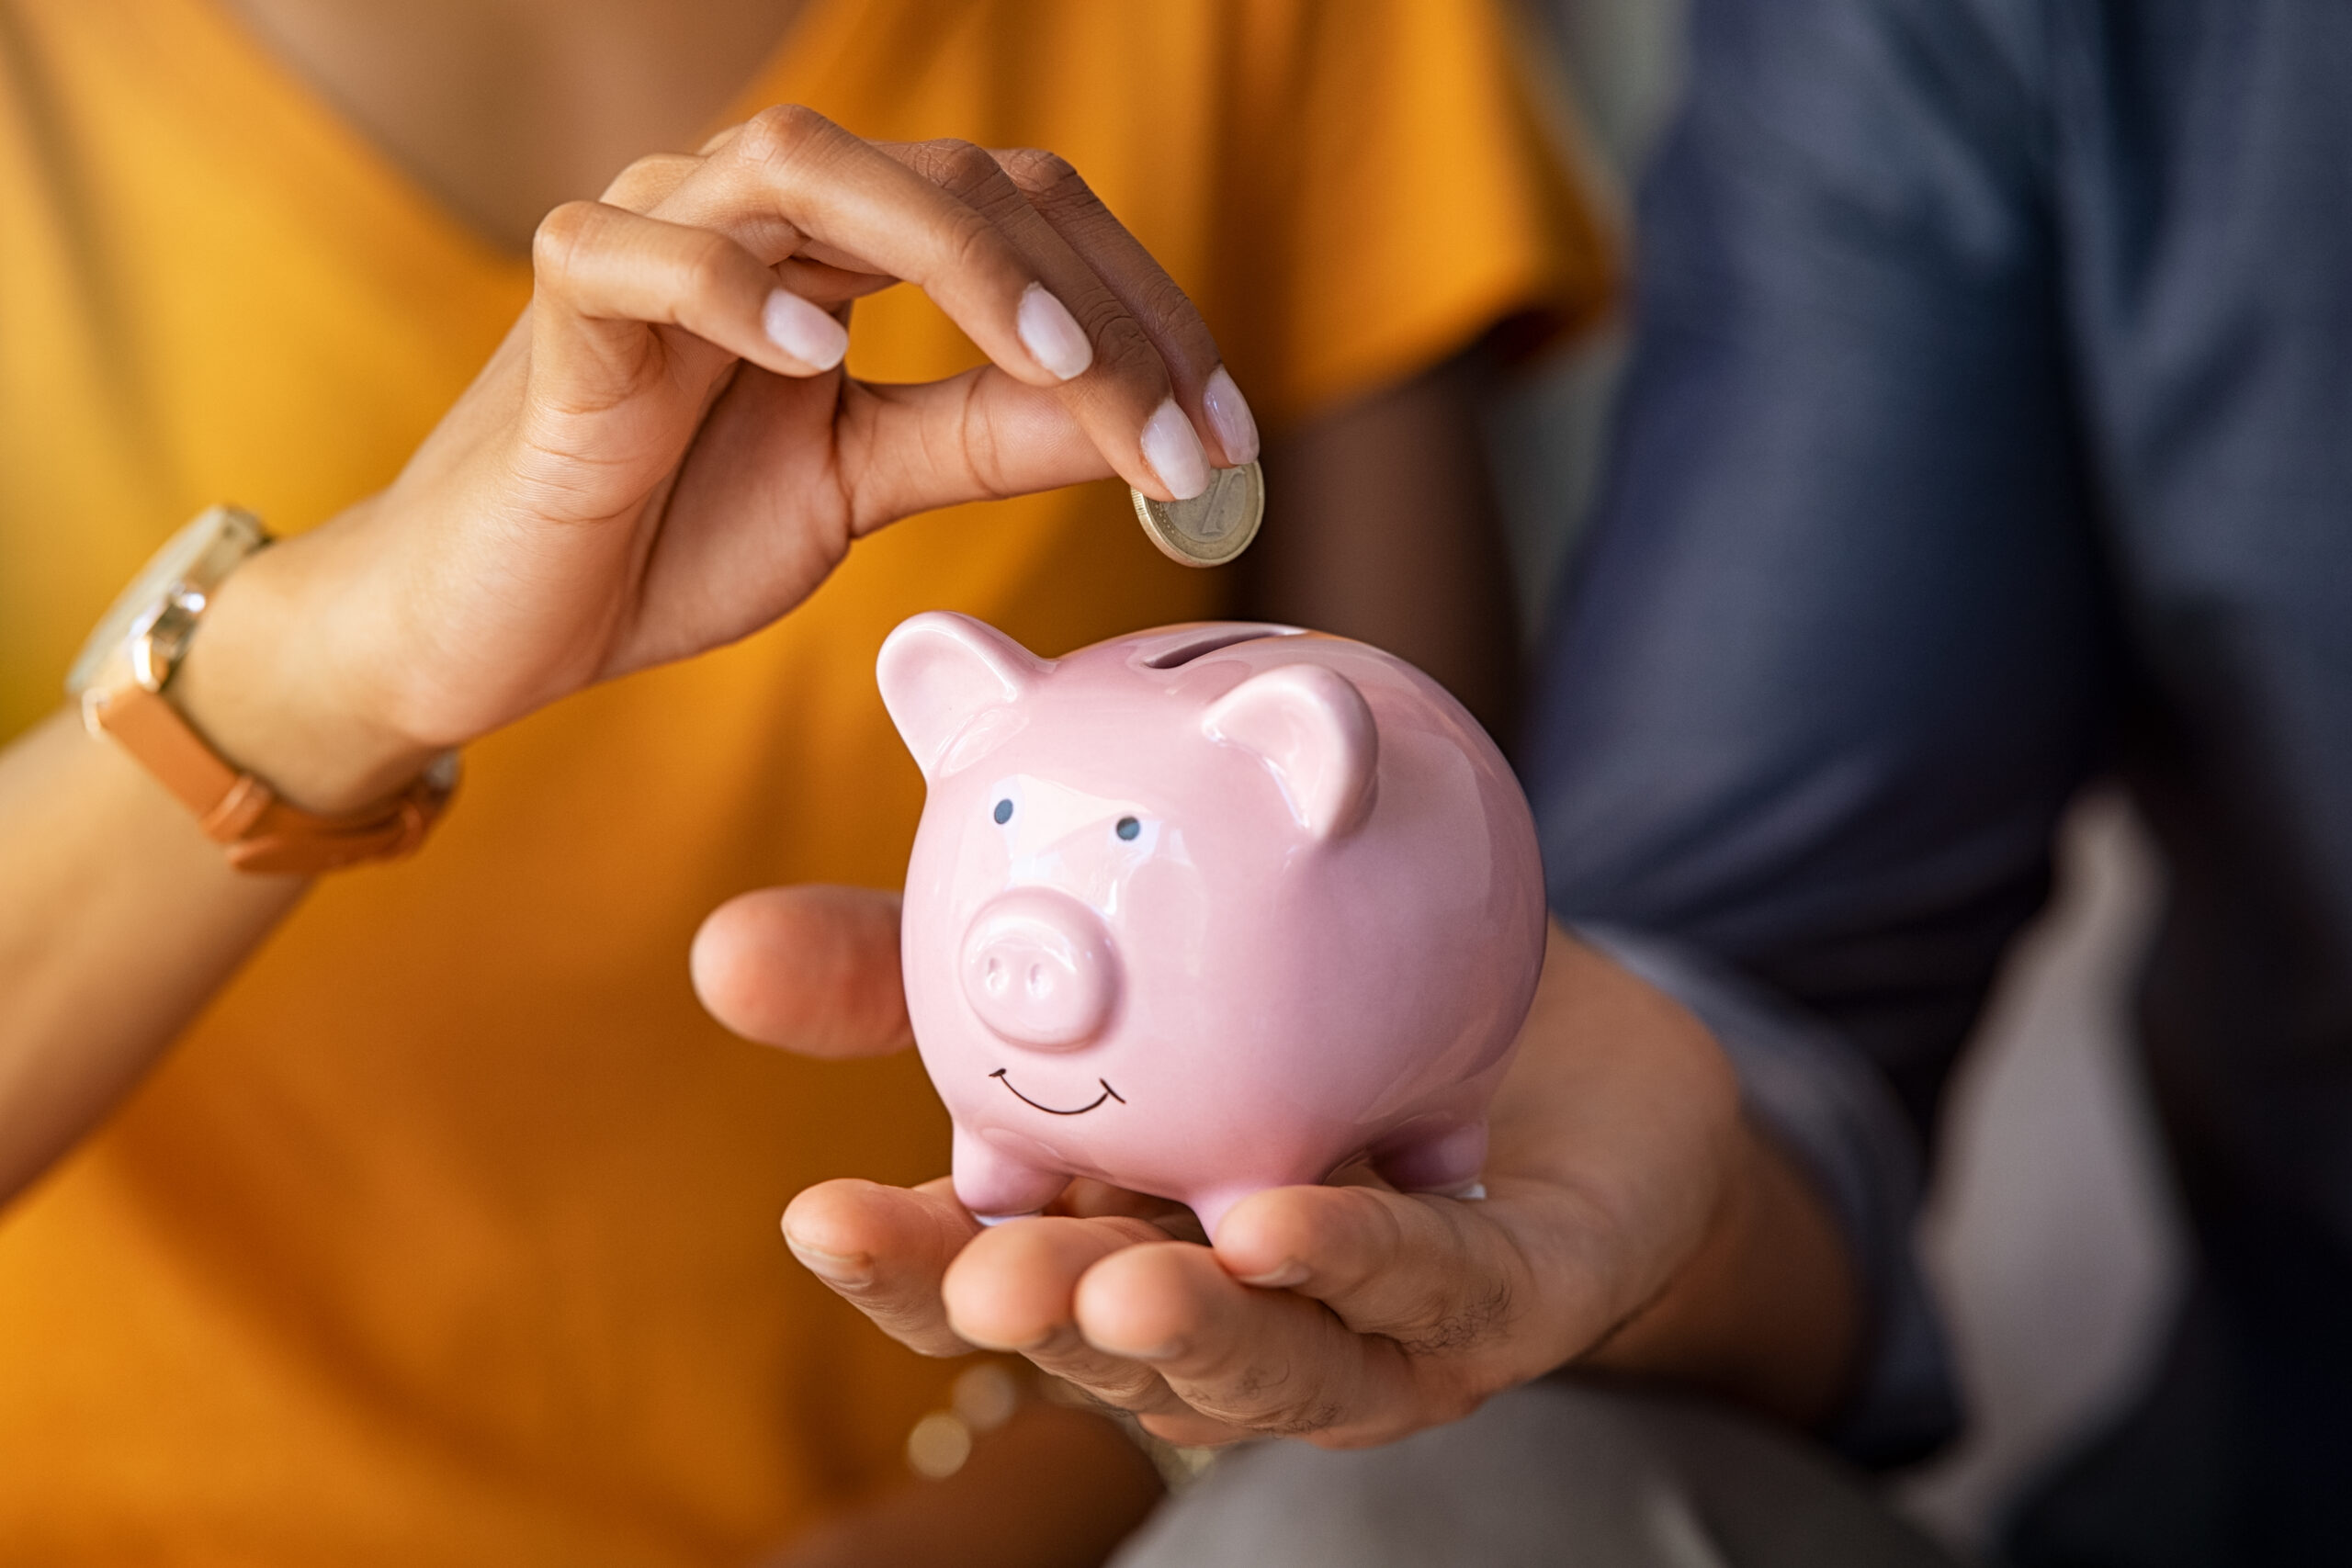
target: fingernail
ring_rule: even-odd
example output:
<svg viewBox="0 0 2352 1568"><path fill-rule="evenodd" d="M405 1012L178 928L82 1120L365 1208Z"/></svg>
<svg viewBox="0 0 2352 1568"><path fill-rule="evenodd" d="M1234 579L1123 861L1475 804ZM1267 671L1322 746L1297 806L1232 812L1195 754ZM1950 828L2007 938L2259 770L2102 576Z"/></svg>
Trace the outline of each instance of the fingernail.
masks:
<svg viewBox="0 0 2352 1568"><path fill-rule="evenodd" d="M848 343L848 331L831 315L788 290L777 289L770 294L763 309L763 324L768 337L780 349L818 371L830 370L842 360Z"/></svg>
<svg viewBox="0 0 2352 1568"><path fill-rule="evenodd" d="M794 1239L787 1234L786 1238L789 1248L797 1258L812 1272L831 1284L851 1287L860 1286L870 1282L873 1276L871 1260L865 1258L840 1255L808 1247Z"/></svg>
<svg viewBox="0 0 2352 1568"><path fill-rule="evenodd" d="M1238 1277L1243 1284L1264 1289L1285 1289L1303 1283L1308 1276L1308 1269L1301 1263L1292 1259L1261 1275Z"/></svg>
<svg viewBox="0 0 2352 1568"><path fill-rule="evenodd" d="M1127 1359L1148 1361L1162 1361L1174 1359L1184 1351L1185 1346L1182 1340L1172 1340L1149 1348L1137 1349L1104 1345L1095 1341L1093 1348L1100 1351Z"/></svg>
<svg viewBox="0 0 2352 1568"><path fill-rule="evenodd" d="M1256 459L1260 450L1260 434L1250 406L1227 369L1221 364L1209 377L1203 395L1207 415L1229 462L1237 467Z"/></svg>
<svg viewBox="0 0 2352 1568"><path fill-rule="evenodd" d="M1140 443L1144 456L1164 485L1177 500L1193 499L1207 491L1210 477L1205 453L1188 419L1171 398L1159 404L1143 430Z"/></svg>
<svg viewBox="0 0 2352 1568"><path fill-rule="evenodd" d="M1065 382L1084 373L1091 364L1093 344L1068 308L1040 284L1032 283L1024 292L1017 310L1017 331L1023 344L1039 365Z"/></svg>

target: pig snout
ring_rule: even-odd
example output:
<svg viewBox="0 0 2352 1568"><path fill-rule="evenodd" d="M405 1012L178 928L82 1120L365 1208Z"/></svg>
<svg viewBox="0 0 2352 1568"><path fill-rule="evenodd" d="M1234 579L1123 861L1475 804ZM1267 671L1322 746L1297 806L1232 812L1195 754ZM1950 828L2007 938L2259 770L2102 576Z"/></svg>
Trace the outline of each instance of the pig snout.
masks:
<svg viewBox="0 0 2352 1568"><path fill-rule="evenodd" d="M977 915L966 939L961 967L965 996L982 1021L997 1035L1014 1044L1050 1050L1076 1049L1095 1038L1108 1022L1116 996L1119 968L1111 940L1098 914L1078 899L1054 889L1032 886L1012 889L989 901Z"/></svg>

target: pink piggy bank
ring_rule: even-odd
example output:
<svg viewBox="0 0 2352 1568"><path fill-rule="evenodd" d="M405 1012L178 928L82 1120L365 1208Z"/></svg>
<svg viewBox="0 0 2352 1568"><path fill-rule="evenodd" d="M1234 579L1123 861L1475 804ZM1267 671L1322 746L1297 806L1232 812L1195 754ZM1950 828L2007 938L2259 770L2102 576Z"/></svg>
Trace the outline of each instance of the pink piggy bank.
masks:
<svg viewBox="0 0 2352 1568"><path fill-rule="evenodd" d="M1046 661L970 617L930 612L896 627L877 660L881 694L929 788L907 876L902 931L905 993L922 1059L954 1121L953 1183L960 1201L986 1221L1037 1212L1078 1174L1187 1203L1212 1235L1234 1202L1269 1186L1317 1182L1361 1154L1399 1189L1476 1196L1487 1147L1487 1110L1532 999L1544 948L1545 913L1536 836L1523 795L1492 740L1448 693L1409 665L1365 644L1273 625L1202 624L1138 633Z"/></svg>

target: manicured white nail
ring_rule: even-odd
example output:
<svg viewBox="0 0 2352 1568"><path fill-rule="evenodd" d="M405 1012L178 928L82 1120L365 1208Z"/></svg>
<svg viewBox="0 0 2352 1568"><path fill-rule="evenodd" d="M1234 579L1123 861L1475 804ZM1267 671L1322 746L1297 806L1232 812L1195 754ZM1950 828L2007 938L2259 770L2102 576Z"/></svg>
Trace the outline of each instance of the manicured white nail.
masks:
<svg viewBox="0 0 2352 1568"><path fill-rule="evenodd" d="M831 315L788 290L777 289L770 294L763 309L763 324L768 338L784 352L818 371L830 370L842 360L848 343L848 331Z"/></svg>
<svg viewBox="0 0 2352 1568"><path fill-rule="evenodd" d="M1210 375L1203 395L1208 419L1223 447L1228 462L1237 467L1254 460L1260 453L1260 434L1252 412L1236 383L1224 367L1220 366Z"/></svg>
<svg viewBox="0 0 2352 1568"><path fill-rule="evenodd" d="M1025 291L1017 310L1017 331L1023 344L1039 365L1065 382L1086 372L1093 357L1093 344L1068 308L1040 284L1031 284Z"/></svg>
<svg viewBox="0 0 2352 1568"><path fill-rule="evenodd" d="M1208 489L1210 473L1205 453L1188 419L1171 398L1159 403L1142 431L1140 445L1146 460L1177 500L1188 500L1199 496Z"/></svg>

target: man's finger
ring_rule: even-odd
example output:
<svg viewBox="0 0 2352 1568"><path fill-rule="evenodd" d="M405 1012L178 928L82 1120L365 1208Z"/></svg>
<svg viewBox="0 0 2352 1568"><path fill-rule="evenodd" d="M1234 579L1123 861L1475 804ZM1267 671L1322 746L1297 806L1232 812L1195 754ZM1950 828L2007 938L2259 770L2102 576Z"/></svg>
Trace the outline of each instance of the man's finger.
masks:
<svg viewBox="0 0 2352 1568"><path fill-rule="evenodd" d="M1291 1292L1253 1289L1234 1281L1206 1248L1174 1242L1118 1251L1089 1270L1076 1292L1077 1320L1089 1343L1106 1353L1136 1359L1152 1367L1193 1413L1232 1426L1342 1446L1378 1441L1427 1423L1431 1404L1404 1350L1392 1340L1352 1333L1320 1304Z"/></svg>
<svg viewBox="0 0 2352 1568"><path fill-rule="evenodd" d="M942 1303L940 1283L950 1263L978 1228L943 1179L910 1190L856 1179L836 1179L805 1190L793 1200L783 1217L784 1238L803 1265L900 1342L924 1355L960 1355L975 1348L953 1332Z"/></svg>
<svg viewBox="0 0 2352 1568"><path fill-rule="evenodd" d="M1322 1302L1348 1326L1361 1333L1385 1336L1423 1355L1471 1352L1506 1337L1532 1304L1534 1281L1506 1226L1533 1200L1498 1185L1496 1194L1480 1203L1396 1192L1370 1186L1281 1188L1256 1194L1236 1206L1220 1228L1216 1251L1220 1260L1239 1280L1295 1291Z"/></svg>
<svg viewBox="0 0 2352 1568"><path fill-rule="evenodd" d="M1083 1218L1125 1217L1148 1221L1167 1236L1205 1244L1205 1234L1191 1209L1180 1203L1088 1178L1074 1178L1047 1213Z"/></svg>
<svg viewBox="0 0 2352 1568"><path fill-rule="evenodd" d="M949 1323L960 1337L983 1348L1023 1353L1037 1366L1114 1406L1139 1413L1179 1413L1183 1407L1151 1367L1102 1352L1085 1341L1073 1316L1073 1292L1091 1266L1121 1250L1165 1240L1166 1232L1141 1219L1119 1217L1087 1219L1051 1215L1006 1223L978 1236L950 1266L941 1290Z"/></svg>
<svg viewBox="0 0 2352 1568"><path fill-rule="evenodd" d="M899 949L899 901L898 894L862 888L813 885L759 890L732 899L707 918L694 942L689 964L697 994L719 1022L746 1038L818 1057L842 1058L893 1053L913 1043L901 983Z"/></svg>

